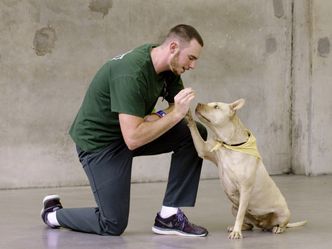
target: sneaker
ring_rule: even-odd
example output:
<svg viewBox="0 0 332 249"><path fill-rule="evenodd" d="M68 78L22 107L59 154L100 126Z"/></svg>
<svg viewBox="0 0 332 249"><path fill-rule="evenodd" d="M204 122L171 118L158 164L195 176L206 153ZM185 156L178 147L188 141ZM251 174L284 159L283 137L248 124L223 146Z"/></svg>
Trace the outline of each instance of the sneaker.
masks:
<svg viewBox="0 0 332 249"><path fill-rule="evenodd" d="M190 223L184 213L179 209L177 213L178 214L173 215L168 218L162 218L158 212L157 217L156 215L154 226L152 227L152 231L157 234L168 235L177 235L193 237L202 237L207 236L208 232L205 228Z"/></svg>
<svg viewBox="0 0 332 249"><path fill-rule="evenodd" d="M46 196L43 200L43 208L41 211L41 217L44 223L50 227L53 228L57 228L60 226L53 225L48 221L47 216L50 212L54 212L55 211L63 208L62 204L61 206L60 197L57 195L48 195L50 196Z"/></svg>

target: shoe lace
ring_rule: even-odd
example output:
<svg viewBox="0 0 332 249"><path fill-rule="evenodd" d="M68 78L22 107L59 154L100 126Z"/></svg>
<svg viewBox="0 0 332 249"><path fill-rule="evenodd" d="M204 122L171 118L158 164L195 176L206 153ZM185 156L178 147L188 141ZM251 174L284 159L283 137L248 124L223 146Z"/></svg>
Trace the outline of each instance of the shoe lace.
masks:
<svg viewBox="0 0 332 249"><path fill-rule="evenodd" d="M178 223L181 227L181 229L184 229L185 225L188 223L188 219L182 211L182 210L179 209L178 214L177 212L177 217Z"/></svg>

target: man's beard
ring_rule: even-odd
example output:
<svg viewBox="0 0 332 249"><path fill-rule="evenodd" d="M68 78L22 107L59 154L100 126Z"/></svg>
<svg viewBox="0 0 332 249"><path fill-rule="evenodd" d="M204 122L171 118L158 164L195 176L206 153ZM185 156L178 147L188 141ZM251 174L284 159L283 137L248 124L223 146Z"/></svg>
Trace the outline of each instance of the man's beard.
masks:
<svg viewBox="0 0 332 249"><path fill-rule="evenodd" d="M171 60L170 64L170 68L173 73L177 75L181 75L182 71L181 72L177 71L180 69L178 61L179 57L179 52L177 52Z"/></svg>

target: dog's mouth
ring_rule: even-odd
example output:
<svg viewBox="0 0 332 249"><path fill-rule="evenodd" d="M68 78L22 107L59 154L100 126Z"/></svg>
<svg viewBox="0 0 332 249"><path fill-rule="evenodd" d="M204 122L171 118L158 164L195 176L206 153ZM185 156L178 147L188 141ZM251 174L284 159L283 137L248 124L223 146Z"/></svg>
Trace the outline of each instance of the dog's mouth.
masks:
<svg viewBox="0 0 332 249"><path fill-rule="evenodd" d="M212 122L210 120L203 115L197 111L196 110L196 115L200 117L202 119L209 123Z"/></svg>

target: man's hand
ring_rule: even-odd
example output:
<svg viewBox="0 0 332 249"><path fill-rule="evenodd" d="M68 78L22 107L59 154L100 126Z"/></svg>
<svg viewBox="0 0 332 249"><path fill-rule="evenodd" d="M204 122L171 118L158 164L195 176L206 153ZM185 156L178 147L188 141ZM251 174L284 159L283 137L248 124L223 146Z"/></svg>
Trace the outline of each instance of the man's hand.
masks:
<svg viewBox="0 0 332 249"><path fill-rule="evenodd" d="M186 88L182 90L174 97L174 112L175 112L183 118L187 114L190 107L191 102L195 97L195 93L192 88Z"/></svg>

